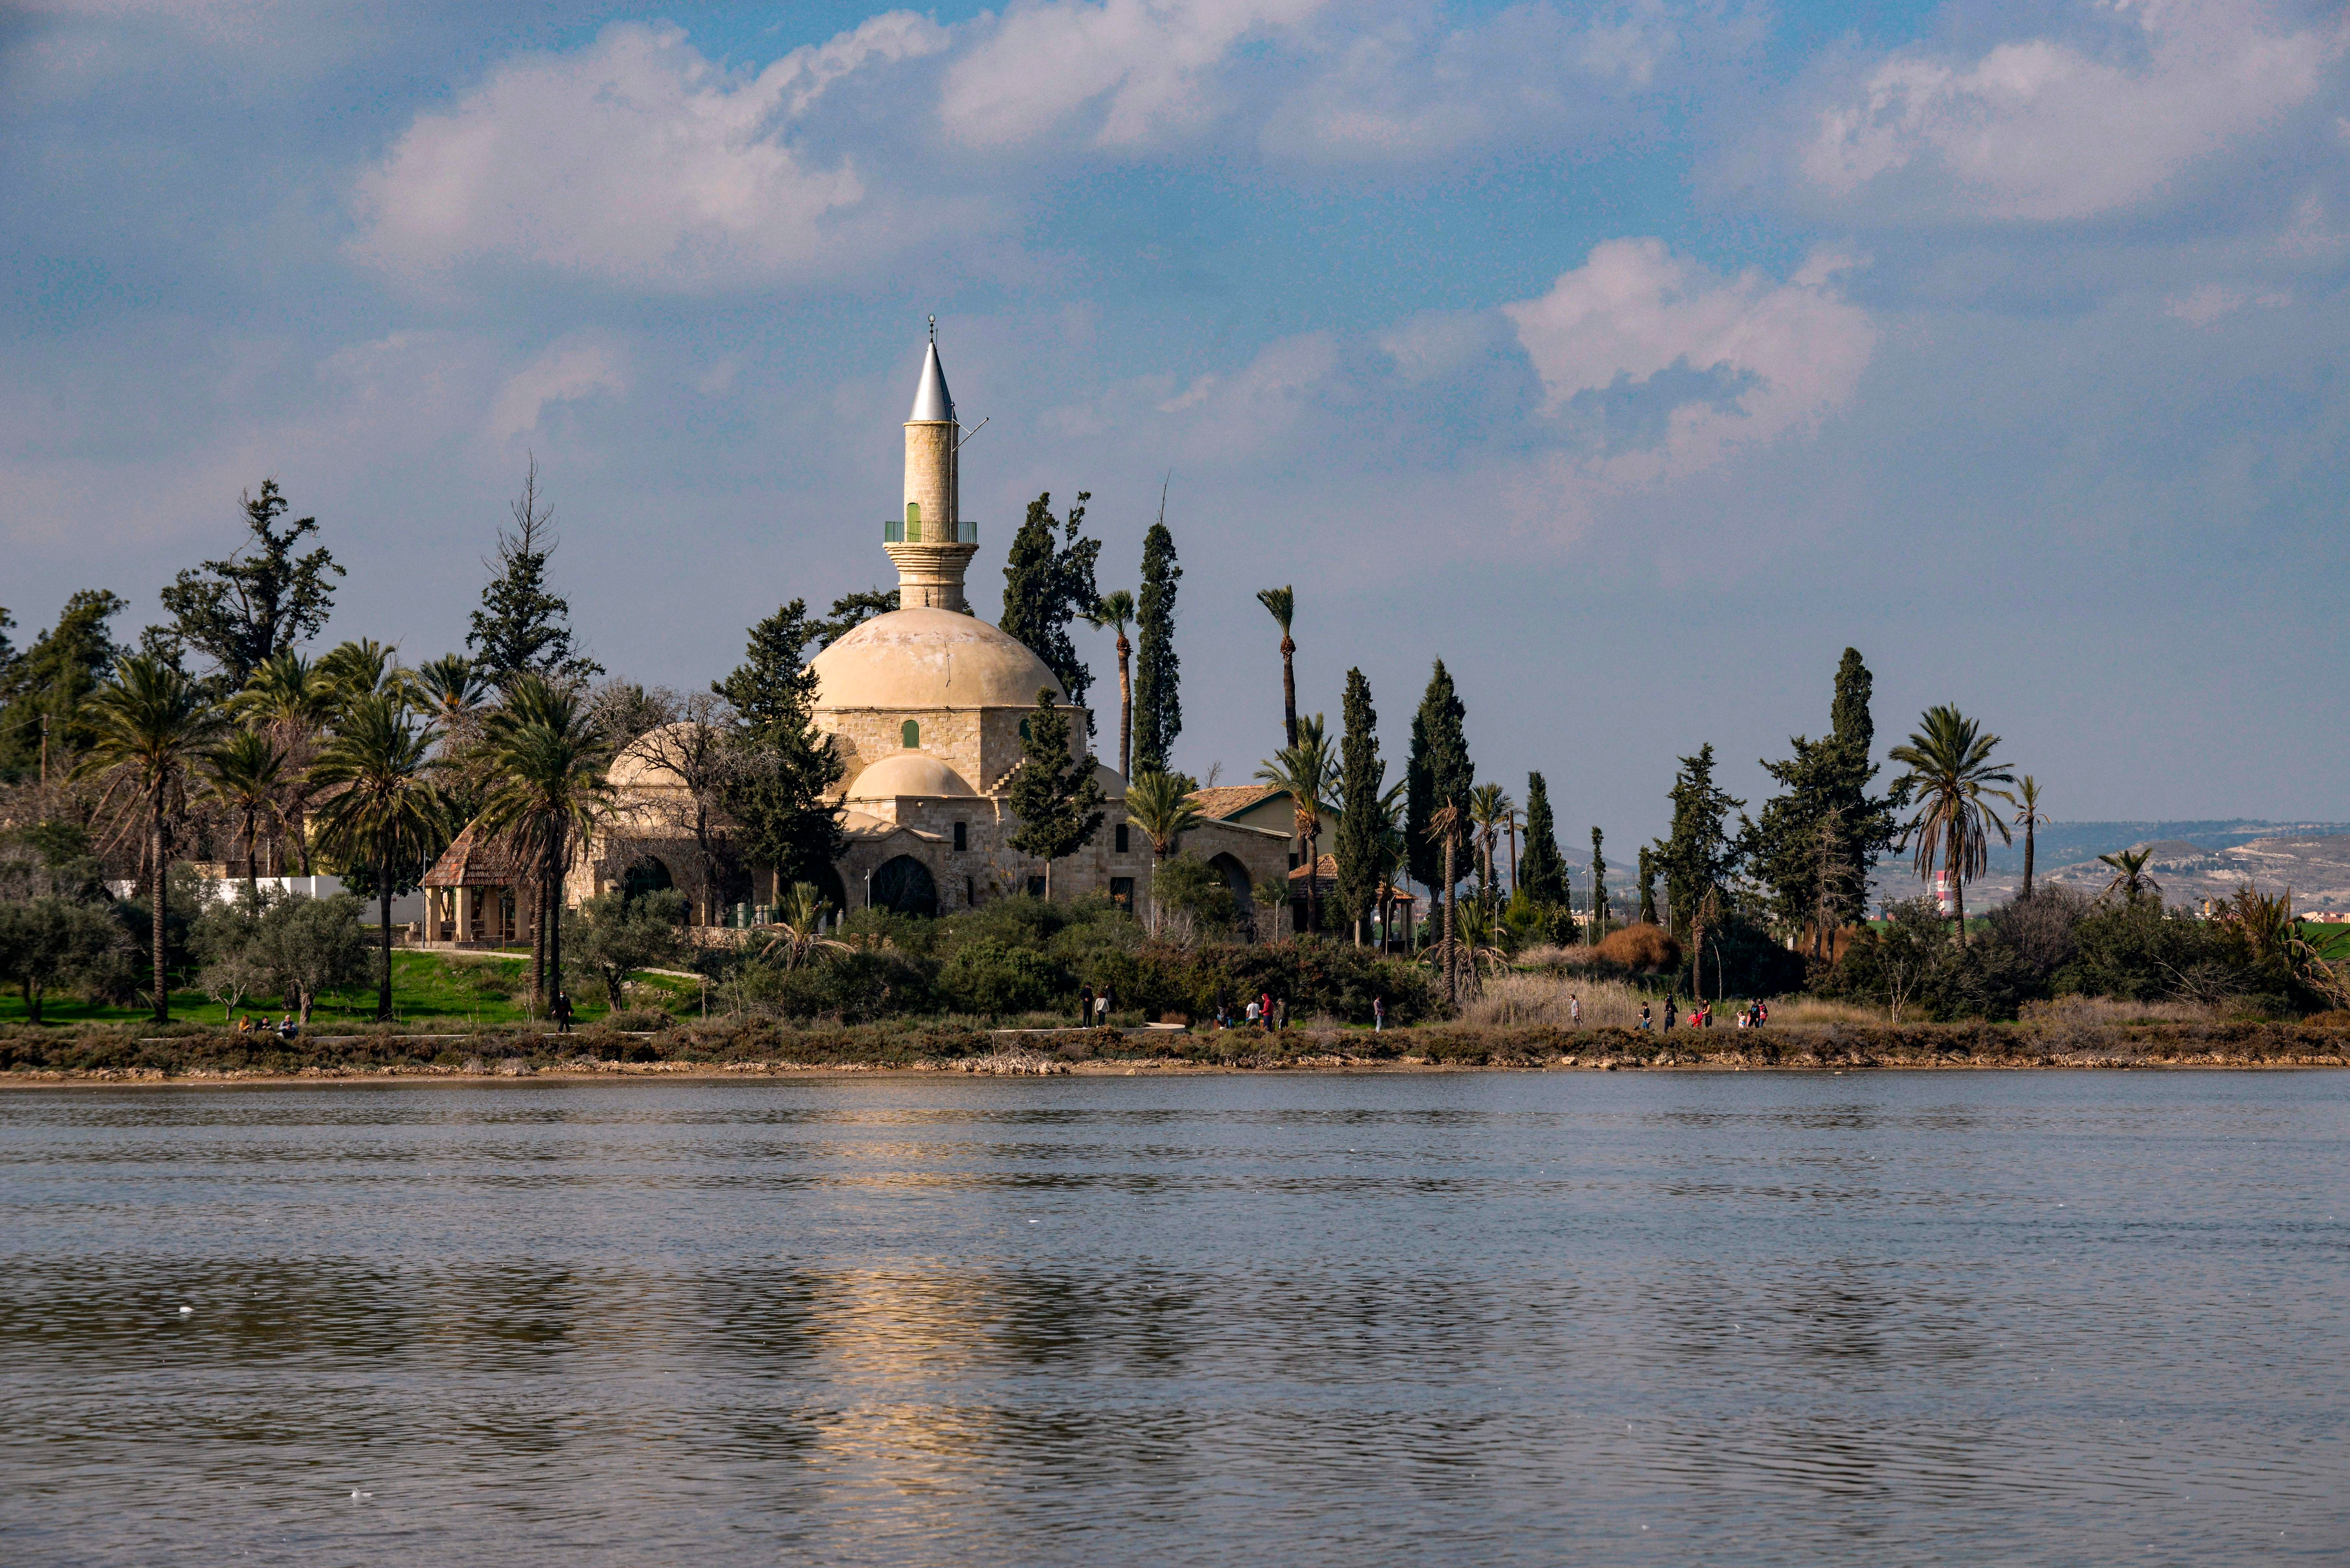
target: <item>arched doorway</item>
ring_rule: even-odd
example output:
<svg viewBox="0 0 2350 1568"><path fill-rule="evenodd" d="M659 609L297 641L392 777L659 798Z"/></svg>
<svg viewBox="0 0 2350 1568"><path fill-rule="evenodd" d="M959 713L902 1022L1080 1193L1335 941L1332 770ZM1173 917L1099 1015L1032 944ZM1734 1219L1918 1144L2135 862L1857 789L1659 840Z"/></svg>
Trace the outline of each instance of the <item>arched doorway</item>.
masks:
<svg viewBox="0 0 2350 1568"><path fill-rule="evenodd" d="M622 875L619 889L624 902L632 902L650 893L672 889L674 884L671 871L664 862L653 856L643 856L629 866Z"/></svg>
<svg viewBox="0 0 2350 1568"><path fill-rule="evenodd" d="M870 906L903 914L934 917L938 914L938 896L929 867L910 855L899 855L883 863L872 874L870 884Z"/></svg>
<svg viewBox="0 0 2350 1568"><path fill-rule="evenodd" d="M1232 901L1232 919L1234 931L1246 940L1256 935L1255 915L1252 900L1253 882L1245 866L1234 856L1227 852L1218 854L1208 861L1209 867L1222 876L1230 887Z"/></svg>

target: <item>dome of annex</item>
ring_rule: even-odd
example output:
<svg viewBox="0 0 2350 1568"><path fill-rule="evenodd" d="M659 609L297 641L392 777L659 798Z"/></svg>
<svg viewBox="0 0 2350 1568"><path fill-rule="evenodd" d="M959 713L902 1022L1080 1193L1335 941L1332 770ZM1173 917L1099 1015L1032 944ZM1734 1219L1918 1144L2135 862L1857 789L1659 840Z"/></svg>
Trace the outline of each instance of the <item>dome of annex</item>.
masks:
<svg viewBox="0 0 2350 1568"><path fill-rule="evenodd" d="M606 774L608 784L617 788L638 790L683 790L686 782L664 761L665 756L691 756L693 747L695 726L688 722L678 722L650 730L619 750Z"/></svg>
<svg viewBox="0 0 2350 1568"><path fill-rule="evenodd" d="M1000 628L972 616L932 607L897 610L866 621L817 655L811 663L818 683L814 706L818 711L864 708L914 711L1034 706L1041 688L1066 701L1061 685L1031 649Z"/></svg>
<svg viewBox="0 0 2350 1568"><path fill-rule="evenodd" d="M933 797L975 795L975 792L957 773L934 757L915 750L892 753L861 771L847 786L845 799L877 801L903 796Z"/></svg>

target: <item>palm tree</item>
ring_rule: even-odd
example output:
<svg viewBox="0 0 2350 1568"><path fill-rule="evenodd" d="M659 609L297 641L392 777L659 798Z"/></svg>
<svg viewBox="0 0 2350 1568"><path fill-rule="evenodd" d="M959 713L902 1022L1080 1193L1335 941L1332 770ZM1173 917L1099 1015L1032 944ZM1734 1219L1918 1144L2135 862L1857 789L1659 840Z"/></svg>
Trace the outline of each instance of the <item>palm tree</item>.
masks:
<svg viewBox="0 0 2350 1568"><path fill-rule="evenodd" d="M1470 817L1476 830L1482 862L1482 899L1489 923L1493 918L1494 856L1501 832L1510 820L1515 806L1504 788L1497 784L1490 783L1474 787L1469 800Z"/></svg>
<svg viewBox="0 0 2350 1568"><path fill-rule="evenodd" d="M349 701L335 732L309 775L328 796L318 814L321 840L329 854L347 860L362 860L369 866L379 903L381 959L377 1021L390 1022L393 1011L390 908L395 880L411 868L421 872L443 846L447 823L446 803L431 775L430 749L437 731L429 722L420 728L411 724L406 705L393 694L371 691Z"/></svg>
<svg viewBox="0 0 2350 1568"><path fill-rule="evenodd" d="M2150 847L2127 849L2098 857L2100 862L2117 872L2103 891L2107 894L2119 894L2126 904L2136 904L2150 891L2159 894L2160 885L2145 871L2153 853Z"/></svg>
<svg viewBox="0 0 2350 1568"><path fill-rule="evenodd" d="M169 1022L169 998L165 958L165 912L171 825L185 810L190 784L227 722L192 680L151 654L137 654L118 659L112 680L86 699L82 712L94 733L92 743L75 771L75 777L104 780L99 813L114 815L116 841L143 827L145 861L152 884L151 938L155 1023Z"/></svg>
<svg viewBox="0 0 2350 1568"><path fill-rule="evenodd" d="M1255 779L1288 794L1293 802L1295 829L1305 846L1308 931L1318 930L1318 900L1316 891L1320 802L1327 793L1336 771L1336 759L1326 740L1324 715L1318 713L1296 725L1297 742L1282 749L1274 759L1260 765Z"/></svg>
<svg viewBox="0 0 2350 1568"><path fill-rule="evenodd" d="M822 936L822 923L829 909L816 885L806 881L795 883L774 910L775 923L780 932L762 950L763 959L781 954L787 971L822 952L849 950L847 943Z"/></svg>
<svg viewBox="0 0 2350 1568"><path fill-rule="evenodd" d="M286 832L294 841L303 877L312 876L311 852L306 817L308 785L305 774L313 741L332 715L334 704L329 686L312 662L289 650L273 657L255 669L244 690L232 701L232 709L243 722L265 730L286 755L286 792L281 805Z"/></svg>
<svg viewBox="0 0 2350 1568"><path fill-rule="evenodd" d="M287 782L285 752L265 734L246 729L235 733L210 757L211 794L230 809L241 815L246 850L248 891L257 902L257 826L264 816L280 816L279 797Z"/></svg>
<svg viewBox="0 0 2350 1568"><path fill-rule="evenodd" d="M1259 591L1257 597L1275 619L1282 631L1281 651L1284 668L1284 693L1286 744L1295 748L1300 742L1300 725L1296 709L1294 668L1295 644L1291 633L1295 609L1294 587L1285 586Z"/></svg>
<svg viewBox="0 0 2350 1568"><path fill-rule="evenodd" d="M1915 869L1922 879L1938 868L1950 878L1960 944L1965 946L1963 885L1968 878L1980 876L1987 862L1989 830L1996 830L2003 843L2012 841L2006 824L1987 803L1994 799L2014 805L2010 793L1991 786L2013 782L2013 775L1991 758L2001 737L1982 734L1978 724L1947 703L1928 710L1922 717L1923 729L1887 754L1909 770L1893 783L1894 799L1904 804L1918 799L1918 811L1904 827L1905 837L1915 838Z"/></svg>
<svg viewBox="0 0 2350 1568"><path fill-rule="evenodd" d="M613 793L606 774L616 748L592 723L575 687L557 685L535 672L515 676L503 708L490 718L482 750L489 789L480 818L486 832L505 835L518 861L534 866L539 917L534 921L534 1006L548 999L561 979L560 924L563 904L561 881L578 843L588 838L608 810Z"/></svg>
<svg viewBox="0 0 2350 1568"><path fill-rule="evenodd" d="M1458 894L1455 863L1456 851L1465 818L1458 801L1448 801L1430 815L1425 832L1427 838L1441 843L1444 857L1445 896L1442 948L1450 1002L1457 1008L1460 992L1456 940Z"/></svg>
<svg viewBox="0 0 2350 1568"><path fill-rule="evenodd" d="M321 657L315 669L337 708L368 695L384 693L395 684L406 685L407 673L395 663L395 649L368 638L345 641Z"/></svg>
<svg viewBox="0 0 2350 1568"><path fill-rule="evenodd" d="M426 661L410 673L411 683L419 701L415 704L444 725L475 712L487 694L488 684L473 662L458 653Z"/></svg>
<svg viewBox="0 0 2350 1568"><path fill-rule="evenodd" d="M2039 791L2034 776L2027 774L2022 778L2017 792L2018 810L2012 821L2024 827L2026 837L2021 898L2027 899L2033 896L2036 826L2050 822L2051 818L2039 811Z"/></svg>
<svg viewBox="0 0 2350 1568"><path fill-rule="evenodd" d="M1122 778L1128 777L1131 752L1132 696L1129 662L1131 647L1127 629L1136 614L1136 600L1130 592L1121 589L1102 596L1086 618L1097 629L1114 626L1117 631L1116 650L1121 701L1121 711L1118 773Z"/></svg>
<svg viewBox="0 0 2350 1568"><path fill-rule="evenodd" d="M1178 846L1181 835L1205 820L1197 804L1176 777L1160 770L1144 774L1128 785L1124 801L1128 820L1149 838L1153 853L1153 892L1150 925L1154 935L1159 928L1159 909L1155 895L1155 878L1161 864Z"/></svg>

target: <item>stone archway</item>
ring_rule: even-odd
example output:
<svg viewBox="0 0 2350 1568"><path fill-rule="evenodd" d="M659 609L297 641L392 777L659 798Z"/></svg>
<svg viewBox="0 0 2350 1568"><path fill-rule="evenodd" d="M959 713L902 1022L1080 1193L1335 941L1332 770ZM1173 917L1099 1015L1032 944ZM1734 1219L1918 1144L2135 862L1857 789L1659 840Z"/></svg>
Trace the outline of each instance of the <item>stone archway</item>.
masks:
<svg viewBox="0 0 2350 1568"><path fill-rule="evenodd" d="M911 855L901 854L889 859L875 869L870 879L870 906L876 909L885 909L902 914L935 917L938 912L938 897L934 880L928 867Z"/></svg>
<svg viewBox="0 0 2350 1568"><path fill-rule="evenodd" d="M1230 888L1232 899L1232 922L1234 930L1244 938L1251 937L1255 933L1255 916L1253 899L1253 881L1245 865L1229 851L1216 855L1208 861L1209 867L1222 876Z"/></svg>
<svg viewBox="0 0 2350 1568"><path fill-rule="evenodd" d="M672 875L666 864L657 857L647 855L639 857L627 867L621 876L619 888L624 902L632 902L650 893L671 889L675 886Z"/></svg>

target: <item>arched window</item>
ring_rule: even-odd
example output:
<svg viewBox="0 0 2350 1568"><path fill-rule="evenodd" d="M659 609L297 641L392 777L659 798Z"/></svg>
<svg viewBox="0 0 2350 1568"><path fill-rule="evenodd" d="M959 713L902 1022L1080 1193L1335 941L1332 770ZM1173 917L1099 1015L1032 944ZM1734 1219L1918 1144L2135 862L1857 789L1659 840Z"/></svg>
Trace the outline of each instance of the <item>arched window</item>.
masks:
<svg viewBox="0 0 2350 1568"><path fill-rule="evenodd" d="M906 749L915 749L920 747L920 726L918 722L909 719L901 725L901 746Z"/></svg>
<svg viewBox="0 0 2350 1568"><path fill-rule="evenodd" d="M1019 723L1019 734L1024 743L1027 742L1031 737L1030 721L1024 717Z"/></svg>
<svg viewBox="0 0 2350 1568"><path fill-rule="evenodd" d="M906 542L921 542L921 526L920 505L920 502L910 501L906 504Z"/></svg>

